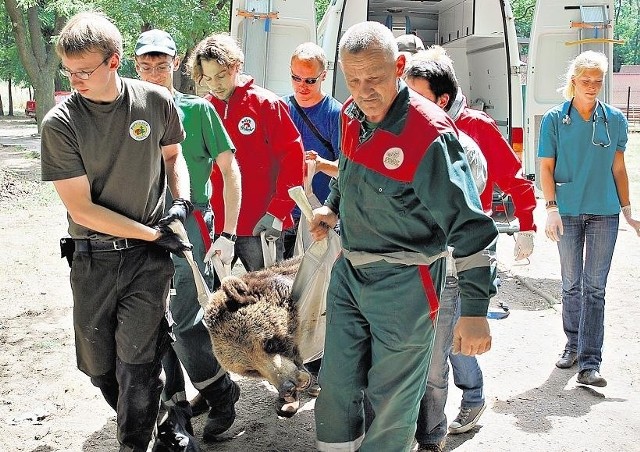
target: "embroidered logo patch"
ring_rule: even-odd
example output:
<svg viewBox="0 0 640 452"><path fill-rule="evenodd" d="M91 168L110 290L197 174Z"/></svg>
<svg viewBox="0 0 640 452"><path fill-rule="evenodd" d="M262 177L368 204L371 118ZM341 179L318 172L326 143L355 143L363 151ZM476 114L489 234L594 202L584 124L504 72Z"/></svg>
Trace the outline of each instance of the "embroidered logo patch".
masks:
<svg viewBox="0 0 640 452"><path fill-rule="evenodd" d="M132 122L129 128L129 133L132 138L137 141L141 141L149 137L150 133L150 127L149 123L143 120L136 120Z"/></svg>
<svg viewBox="0 0 640 452"><path fill-rule="evenodd" d="M393 170L398 169L402 164L404 160L404 154L402 149L395 147L387 150L383 157L383 163L386 169Z"/></svg>
<svg viewBox="0 0 640 452"><path fill-rule="evenodd" d="M238 128L240 132L244 135L248 135L252 134L255 130L256 128L256 124L254 119L250 117L244 117L239 121L238 126Z"/></svg>

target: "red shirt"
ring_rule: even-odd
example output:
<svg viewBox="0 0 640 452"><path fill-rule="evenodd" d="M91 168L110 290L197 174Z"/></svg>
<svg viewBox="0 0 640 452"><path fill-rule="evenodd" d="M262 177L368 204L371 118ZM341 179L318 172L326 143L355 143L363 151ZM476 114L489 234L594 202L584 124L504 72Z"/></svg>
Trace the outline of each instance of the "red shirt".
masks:
<svg viewBox="0 0 640 452"><path fill-rule="evenodd" d="M479 146L487 162L487 185L480 198L484 211L490 215L492 211L492 197L494 184L511 196L515 210L515 215L519 221L521 231L536 231L533 216L533 211L536 206L534 183L524 178L522 172L522 164L497 127L495 121L484 112L464 107L455 123L458 128L472 138Z"/></svg>
<svg viewBox="0 0 640 452"><path fill-rule="evenodd" d="M255 226L266 212L283 221L283 229L293 226L291 212L295 204L288 194L288 189L293 186L302 185L303 179L304 153L301 137L289 115L287 106L277 95L268 90L253 84L253 79L249 78L244 84L236 87L227 102L220 100L209 94L205 97L211 102L217 111L236 149L235 156L241 171L242 199L237 229L237 236L251 236ZM215 233L221 233L224 225L223 179L218 167L214 166L211 176L213 191L211 202L215 217Z"/></svg>

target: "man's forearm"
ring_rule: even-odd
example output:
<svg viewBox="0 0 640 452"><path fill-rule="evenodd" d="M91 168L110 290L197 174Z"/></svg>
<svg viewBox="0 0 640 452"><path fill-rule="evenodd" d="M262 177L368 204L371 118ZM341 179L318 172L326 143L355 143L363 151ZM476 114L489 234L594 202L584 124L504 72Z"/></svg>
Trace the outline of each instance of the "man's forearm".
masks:
<svg viewBox="0 0 640 452"><path fill-rule="evenodd" d="M330 161L319 157L316 160L317 170L322 172L332 177L338 177L339 170L338 169L338 160L334 161Z"/></svg>
<svg viewBox="0 0 640 452"><path fill-rule="evenodd" d="M223 180L224 184L223 195L225 207L225 219L223 231L232 234L236 233L237 224L241 202L242 193L241 192L241 174L235 158L227 171L222 173Z"/></svg>
<svg viewBox="0 0 640 452"><path fill-rule="evenodd" d="M95 204L73 211L68 211L74 222L91 230L116 237L131 238L152 241L156 239L159 235L158 231L152 228L106 208Z"/></svg>
<svg viewBox="0 0 640 452"><path fill-rule="evenodd" d="M174 199L179 198L190 200L190 179L186 162L181 152L179 152L170 158L165 160L168 185Z"/></svg>

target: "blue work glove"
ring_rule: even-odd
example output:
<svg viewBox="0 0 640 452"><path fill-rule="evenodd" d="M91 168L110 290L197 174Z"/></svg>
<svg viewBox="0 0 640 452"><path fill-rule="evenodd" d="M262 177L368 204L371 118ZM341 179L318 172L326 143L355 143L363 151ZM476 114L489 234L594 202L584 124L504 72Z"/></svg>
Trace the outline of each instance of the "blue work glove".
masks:
<svg viewBox="0 0 640 452"><path fill-rule="evenodd" d="M191 214L194 209L193 204L188 200L181 198L174 199L171 207L161 219L158 223L158 226L162 228L169 225L173 220L177 219L183 224L188 216Z"/></svg>
<svg viewBox="0 0 640 452"><path fill-rule="evenodd" d="M179 257L184 258L184 251L190 251L194 247L189 243L185 242L174 232L167 226L155 228L160 231L162 235L152 243L160 247L169 251Z"/></svg>
<svg viewBox="0 0 640 452"><path fill-rule="evenodd" d="M265 231L265 237L267 241L274 241L278 239L282 235L283 222L279 219L268 213L266 213L259 221L254 228L252 234L257 237L263 231Z"/></svg>

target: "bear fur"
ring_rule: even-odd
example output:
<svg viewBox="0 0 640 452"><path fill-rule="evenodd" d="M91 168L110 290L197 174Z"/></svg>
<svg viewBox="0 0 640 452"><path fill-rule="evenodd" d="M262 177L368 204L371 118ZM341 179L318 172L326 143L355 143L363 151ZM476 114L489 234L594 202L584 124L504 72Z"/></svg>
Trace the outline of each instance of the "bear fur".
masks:
<svg viewBox="0 0 640 452"><path fill-rule="evenodd" d="M204 308L204 322L210 334L214 353L221 366L227 370L243 376L264 378L277 388L281 398L288 402L298 401L298 392L309 386L311 377L304 367L297 340L298 324L298 313L291 297L291 288L301 261L301 257L296 257L257 271L249 272L239 276L229 276L222 279L220 288L211 295L208 305Z"/></svg>

